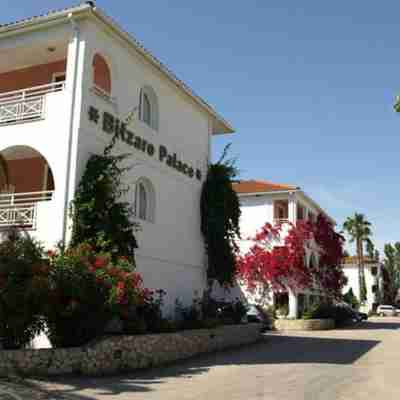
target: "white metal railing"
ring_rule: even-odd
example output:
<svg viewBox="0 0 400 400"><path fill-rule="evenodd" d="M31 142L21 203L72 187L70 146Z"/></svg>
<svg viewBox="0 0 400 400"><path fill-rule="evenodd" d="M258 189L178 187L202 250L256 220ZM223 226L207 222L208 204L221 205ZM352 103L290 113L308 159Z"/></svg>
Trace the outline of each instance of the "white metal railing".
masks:
<svg viewBox="0 0 400 400"><path fill-rule="evenodd" d="M274 218L274 223L277 224L282 224L289 223L289 219L287 218Z"/></svg>
<svg viewBox="0 0 400 400"><path fill-rule="evenodd" d="M35 120L43 119L45 115L45 104L46 94L61 91L65 89L65 82L57 82L53 83L5 93L0 93L0 126Z"/></svg>
<svg viewBox="0 0 400 400"><path fill-rule="evenodd" d="M37 210L37 206L39 202L48 201L52 199L53 191L42 191L40 192L16 193L10 193L0 194L0 228L5 227L10 227L14 226L36 228Z"/></svg>

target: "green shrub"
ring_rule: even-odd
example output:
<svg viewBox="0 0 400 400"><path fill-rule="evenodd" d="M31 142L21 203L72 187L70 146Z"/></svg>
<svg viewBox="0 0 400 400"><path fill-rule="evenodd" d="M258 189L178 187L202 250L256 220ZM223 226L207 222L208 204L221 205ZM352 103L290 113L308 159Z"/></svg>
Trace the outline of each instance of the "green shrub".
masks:
<svg viewBox="0 0 400 400"><path fill-rule="evenodd" d="M127 309L133 309L145 301L147 293L142 287L141 277L133 271L133 267L125 257L113 262L111 255L104 253L98 253L90 244L82 244L76 247L63 250L50 254L49 299L45 314L49 338L54 347L73 347L82 345L104 332L106 326L112 318L123 316Z"/></svg>
<svg viewBox="0 0 400 400"><path fill-rule="evenodd" d="M355 309L359 309L360 305L360 304L357 298L354 294L352 288L350 288L346 294L343 297L344 302L345 302L353 308Z"/></svg>
<svg viewBox="0 0 400 400"><path fill-rule="evenodd" d="M128 335L139 335L144 334L148 332L147 326L145 320L142 318L138 318L134 319L124 320L123 328L123 332Z"/></svg>
<svg viewBox="0 0 400 400"><path fill-rule="evenodd" d="M318 306L311 315L311 319L333 319L336 326L342 326L349 322L353 317L352 311L345 307L339 305L335 305L327 303L323 303Z"/></svg>
<svg viewBox="0 0 400 400"><path fill-rule="evenodd" d="M3 347L9 349L15 349L24 347L38 334L43 330L44 326L42 315L42 308L47 290L47 283L48 265L44 259L42 247L29 237L21 237L16 230L8 233L8 238L0 244L0 335L3 339Z"/></svg>
<svg viewBox="0 0 400 400"><path fill-rule="evenodd" d="M276 308L276 314L282 316L286 317L289 313L289 308L287 304L283 305L282 305Z"/></svg>
<svg viewBox="0 0 400 400"><path fill-rule="evenodd" d="M112 153L116 140L115 136L110 145L106 147L102 155L92 155L87 162L85 170L71 205L71 214L73 221L73 228L71 244L74 248L82 243L89 243L99 252L104 251L110 253L114 262L121 256L127 257L131 264L135 264L134 252L137 245L135 233L140 227L133 219L134 211L131 204L123 200L123 195L130 189L122 183L122 177L129 169L121 166L130 154L114 155Z"/></svg>

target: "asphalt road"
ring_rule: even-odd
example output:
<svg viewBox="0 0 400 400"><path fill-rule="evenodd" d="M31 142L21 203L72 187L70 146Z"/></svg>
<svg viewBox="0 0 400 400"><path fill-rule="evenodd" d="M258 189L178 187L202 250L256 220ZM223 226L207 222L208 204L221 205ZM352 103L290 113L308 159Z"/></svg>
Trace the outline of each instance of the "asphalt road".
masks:
<svg viewBox="0 0 400 400"><path fill-rule="evenodd" d="M35 386L45 390L50 399L88 400L93 399L109 400L114 399L123 400L211 400L230 399L253 400L257 399L296 400L304 399L309 400L358 399L388 400L400 398L400 318L378 318L352 328L325 332L286 334L266 334L262 343L217 354L202 356L176 365L123 376L97 379L77 378L65 378L50 382L30 382Z"/></svg>

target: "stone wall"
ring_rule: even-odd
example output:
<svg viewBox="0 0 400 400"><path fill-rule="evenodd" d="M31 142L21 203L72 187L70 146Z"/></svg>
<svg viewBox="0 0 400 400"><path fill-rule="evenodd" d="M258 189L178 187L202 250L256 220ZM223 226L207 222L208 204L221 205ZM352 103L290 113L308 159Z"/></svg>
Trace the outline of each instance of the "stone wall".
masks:
<svg viewBox="0 0 400 400"><path fill-rule="evenodd" d="M6 350L0 351L0 376L5 376L11 374L20 374L26 376L52 376L76 373L91 376L105 375L157 366L204 353L222 350L227 348L255 342L260 338L261 324L248 324L244 325L225 326L210 330L196 330L167 334L128 336L115 336L105 337L84 347L63 349L13 350Z"/></svg>
<svg viewBox="0 0 400 400"><path fill-rule="evenodd" d="M312 319L308 320L296 319L277 319L274 324L275 328L280 331L306 331L321 330L325 330L334 329L335 323L333 319Z"/></svg>

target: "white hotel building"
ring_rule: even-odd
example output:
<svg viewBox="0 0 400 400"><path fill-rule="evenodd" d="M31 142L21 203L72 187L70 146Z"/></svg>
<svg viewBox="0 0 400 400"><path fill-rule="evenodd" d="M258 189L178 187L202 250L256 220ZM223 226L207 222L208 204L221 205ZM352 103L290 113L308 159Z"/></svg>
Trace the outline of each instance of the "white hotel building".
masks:
<svg viewBox="0 0 400 400"><path fill-rule="evenodd" d="M167 302L171 307L177 297L187 303L196 291L202 292L206 282L205 253L200 228L200 195L209 160L212 135L232 133L233 129L214 109L194 93L141 45L91 2L79 6L0 26L0 228L4 230L11 226L22 227L50 248L60 241L68 241L71 231L68 209L89 157L92 153L101 153L114 134L118 133L117 152L131 153L129 161L132 168L124 179L131 189L128 199L134 205L142 230L138 234L137 264L147 287L167 290ZM125 125L128 115L132 121Z"/></svg>
<svg viewBox="0 0 400 400"><path fill-rule="evenodd" d="M309 220L315 221L319 214L322 214L335 225L335 221L312 199L303 191L300 187L257 180L237 181L233 186L239 197L241 209L240 227L241 231L240 250L243 255L255 244L251 239L267 223L273 225L282 224L282 233L271 246L283 245L291 224L296 225L297 221ZM288 288L289 317L297 318L303 309L318 296L324 296L318 287L318 282L315 282L313 290L301 291L294 293ZM314 240L310 240L305 249L305 262L314 266L318 265L321 250ZM271 292L267 298L263 292L249 293L242 287L243 291L250 302L271 304L275 303L275 297Z"/></svg>

